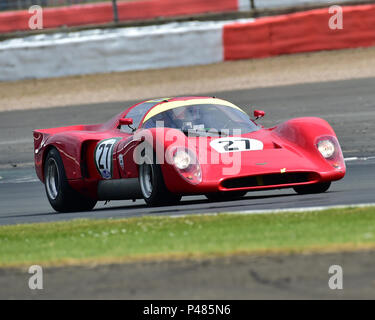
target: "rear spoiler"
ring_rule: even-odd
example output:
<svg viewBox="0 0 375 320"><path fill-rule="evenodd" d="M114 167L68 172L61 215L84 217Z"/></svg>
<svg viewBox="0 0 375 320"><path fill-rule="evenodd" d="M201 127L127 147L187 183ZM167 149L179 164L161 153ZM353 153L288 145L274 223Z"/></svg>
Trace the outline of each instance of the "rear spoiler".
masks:
<svg viewBox="0 0 375 320"><path fill-rule="evenodd" d="M55 128L43 129L39 129L33 130L34 144L34 150L39 150L42 146L49 136L63 132L72 131L77 131L86 130L88 126L84 125L75 125L73 126L61 127Z"/></svg>
<svg viewBox="0 0 375 320"><path fill-rule="evenodd" d="M34 149L37 150L41 147L42 147L44 143L50 135L51 136L64 132L75 131L96 131L101 129L103 125L104 124L94 124L92 125L77 125L62 127L53 128L45 129L39 129L33 130L34 142Z"/></svg>
<svg viewBox="0 0 375 320"><path fill-rule="evenodd" d="M34 133L45 134L49 136L55 134L68 131L75 131L86 130L87 125L75 125L73 126L61 127L45 129L37 129L33 131Z"/></svg>

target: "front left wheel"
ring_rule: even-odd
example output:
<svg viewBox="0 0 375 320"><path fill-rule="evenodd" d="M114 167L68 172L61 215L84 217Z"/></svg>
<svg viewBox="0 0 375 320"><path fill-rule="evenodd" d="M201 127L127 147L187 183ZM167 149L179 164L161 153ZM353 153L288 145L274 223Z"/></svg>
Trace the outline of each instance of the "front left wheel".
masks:
<svg viewBox="0 0 375 320"><path fill-rule="evenodd" d="M153 163L152 159L147 159L147 161L139 166L139 181L143 197L147 205L152 206L170 205L177 204L181 200L181 196L171 193L167 188L165 184L160 165ZM154 158L156 158L155 155L154 153Z"/></svg>
<svg viewBox="0 0 375 320"><path fill-rule="evenodd" d="M71 188L67 179L61 157L57 149L51 149L48 153L45 162L44 168L45 188L48 200L55 211L60 212L68 212L89 211L93 209L97 202L97 201L83 195Z"/></svg>

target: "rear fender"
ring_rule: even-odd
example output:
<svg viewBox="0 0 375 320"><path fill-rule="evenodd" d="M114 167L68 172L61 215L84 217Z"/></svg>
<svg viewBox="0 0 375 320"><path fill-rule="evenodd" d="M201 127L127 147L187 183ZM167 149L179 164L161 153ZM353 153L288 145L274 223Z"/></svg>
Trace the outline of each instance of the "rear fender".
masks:
<svg viewBox="0 0 375 320"><path fill-rule="evenodd" d="M34 146L35 166L37 175L42 182L44 182L44 174L43 170L46 157L51 148L55 148L58 150L63 162L67 179L70 180L78 179L82 178L82 173L81 164L82 154L81 154L84 141L79 136L63 134L59 134L51 135L34 131Z"/></svg>

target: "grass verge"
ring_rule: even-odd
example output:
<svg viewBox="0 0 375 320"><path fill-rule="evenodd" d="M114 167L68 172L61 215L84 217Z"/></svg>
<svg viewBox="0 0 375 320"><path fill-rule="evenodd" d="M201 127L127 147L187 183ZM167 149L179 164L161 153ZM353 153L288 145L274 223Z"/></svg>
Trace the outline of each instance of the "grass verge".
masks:
<svg viewBox="0 0 375 320"><path fill-rule="evenodd" d="M338 209L315 212L246 215L236 214L222 214L214 216L195 216L177 218L163 217L146 217L116 220L76 220L64 222L17 225L0 227L0 267L18 267L39 264L43 266L86 264L94 264L131 261L220 256L236 254L295 253L343 250L375 249L375 207Z"/></svg>

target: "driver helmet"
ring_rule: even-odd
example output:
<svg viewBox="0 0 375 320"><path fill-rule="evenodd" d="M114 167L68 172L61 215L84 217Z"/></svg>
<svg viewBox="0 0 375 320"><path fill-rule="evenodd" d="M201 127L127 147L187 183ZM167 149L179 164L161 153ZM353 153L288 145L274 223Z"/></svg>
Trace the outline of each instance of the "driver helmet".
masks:
<svg viewBox="0 0 375 320"><path fill-rule="evenodd" d="M174 115L177 119L182 120L195 122L193 121L200 119L200 109L198 105L197 106L193 105L195 106L190 106L177 108L173 110Z"/></svg>

